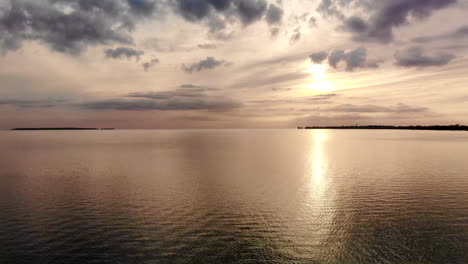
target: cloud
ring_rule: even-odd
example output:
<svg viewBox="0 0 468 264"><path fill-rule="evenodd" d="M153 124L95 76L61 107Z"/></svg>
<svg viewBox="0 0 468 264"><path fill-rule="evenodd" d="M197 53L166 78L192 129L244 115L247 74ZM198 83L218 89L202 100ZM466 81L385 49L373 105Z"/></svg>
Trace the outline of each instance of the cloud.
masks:
<svg viewBox="0 0 468 264"><path fill-rule="evenodd" d="M239 21L246 26L265 17L268 23L274 22L281 18L282 10L276 6L270 5L264 0L175 0L173 7L182 17L191 22L205 22L213 33L225 29L227 23L232 23Z"/></svg>
<svg viewBox="0 0 468 264"><path fill-rule="evenodd" d="M264 76L259 75L255 73L234 83L230 88L244 88L261 87L271 85L281 85L290 82L298 80L302 80L310 77L310 73L301 71L299 72L290 72L272 75Z"/></svg>
<svg viewBox="0 0 468 264"><path fill-rule="evenodd" d="M270 36L273 38L277 37L280 31L280 29L276 27L272 28L270 30Z"/></svg>
<svg viewBox="0 0 468 264"><path fill-rule="evenodd" d="M313 63L319 64L328 57L328 53L325 51L320 51L322 52L317 52L310 55L309 57Z"/></svg>
<svg viewBox="0 0 468 264"><path fill-rule="evenodd" d="M3 0L0 10L0 53L4 54L20 49L24 41L36 41L46 45L52 50L77 56L91 46L118 44L133 45L133 39L131 35L139 22L147 18L163 17L168 10L174 11L188 21L193 22L204 22L214 35L227 37L232 34L225 31L226 25L235 23L239 21L245 26L264 18L268 23L273 24L280 22L283 12L281 8L264 0L173 0L169 1L159 0Z"/></svg>
<svg viewBox="0 0 468 264"><path fill-rule="evenodd" d="M227 110L237 108L241 106L240 103L229 98L215 94L219 89L189 84L185 84L172 91L146 92L130 93L123 98L90 102L79 105L85 108L99 110L184 110Z"/></svg>
<svg viewBox="0 0 468 264"><path fill-rule="evenodd" d="M105 56L108 58L115 59L119 59L125 57L129 59L133 57L135 57L138 61L140 57L140 56L144 54L144 52L143 51L139 51L132 48L123 47L119 47L119 48L105 50Z"/></svg>
<svg viewBox="0 0 468 264"><path fill-rule="evenodd" d="M150 92L129 93L126 97L135 98L156 99L161 100L165 100L179 98L199 98L206 97L206 92L212 92L219 91L219 89L215 88L200 86L195 85L191 84L185 84L180 86L176 89L172 91Z"/></svg>
<svg viewBox="0 0 468 264"><path fill-rule="evenodd" d="M316 27L317 25L317 19L314 17L310 17L308 21L309 26L312 27Z"/></svg>
<svg viewBox="0 0 468 264"><path fill-rule="evenodd" d="M156 58L142 64L143 67L145 71L149 71L153 66L159 63L159 59Z"/></svg>
<svg viewBox="0 0 468 264"><path fill-rule="evenodd" d="M243 23L245 25L249 24L255 21L260 19L263 16L267 9L267 5L266 1L262 0L236 0L238 1L234 1L234 5L236 6L238 15Z"/></svg>
<svg viewBox="0 0 468 264"><path fill-rule="evenodd" d="M393 41L394 37L394 28L406 25L415 19L423 19L429 16L434 12L445 8L457 2L457 0L394 0L390 1L340 0L322 0L317 10L326 16L334 16L344 22L341 28L352 33L354 41L367 42L371 42L388 43ZM345 9L349 9L348 6L351 2L357 7L364 9L364 13L371 14L367 20L354 15L347 18L342 11Z"/></svg>
<svg viewBox="0 0 468 264"><path fill-rule="evenodd" d="M324 15L330 17L336 17L340 19L344 19L345 15L341 12L341 8L348 4L351 1L335 0L322 0L319 5L316 11L323 14Z"/></svg>
<svg viewBox="0 0 468 264"><path fill-rule="evenodd" d="M0 105L12 105L17 107L28 108L46 108L64 104L68 102L68 100L66 99L50 99L34 100L12 99L0 99Z"/></svg>
<svg viewBox="0 0 468 264"><path fill-rule="evenodd" d="M419 37L412 39L413 42L417 42L422 43L435 41L440 40L444 40L455 39L455 40L464 38L468 38L468 26L463 26L451 32L443 34L430 36Z"/></svg>
<svg viewBox="0 0 468 264"><path fill-rule="evenodd" d="M342 29L355 33L365 33L369 28L369 26L366 21L365 22L362 18L355 16L354 16L347 18L344 22L344 26L343 24Z"/></svg>
<svg viewBox="0 0 468 264"><path fill-rule="evenodd" d="M0 48L3 53L19 49L24 41L38 41L48 46L55 51L77 55L84 51L88 46L103 45L114 43L127 44L132 44L133 40L129 33L134 26L138 10L137 1L109 0L94 1L84 0L42 0L38 1L22 0L6 0L7 4L2 9L0 13Z"/></svg>
<svg viewBox="0 0 468 264"><path fill-rule="evenodd" d="M291 45L292 45L298 42L301 38L301 34L300 27L299 27L294 30L292 35L291 36L289 41Z"/></svg>
<svg viewBox="0 0 468 264"><path fill-rule="evenodd" d="M270 4L266 13L266 20L269 25L281 23L283 15L283 10L275 5L274 4Z"/></svg>
<svg viewBox="0 0 468 264"><path fill-rule="evenodd" d="M150 100L117 99L113 100L107 100L91 102L83 104L81 106L89 109L98 110L159 110L163 111L176 110L226 110L237 108L241 106L239 103L227 101L183 101L161 102Z"/></svg>
<svg viewBox="0 0 468 264"><path fill-rule="evenodd" d="M312 96L298 98L292 99L285 99L263 100L256 100L250 101L250 103L259 104L276 105L276 106L284 104L289 104L294 105L303 104L310 105L311 103L316 104L326 104L331 103L331 99L336 97L339 95L335 93L331 93L329 94L324 94ZM319 107L314 109L319 110Z"/></svg>
<svg viewBox="0 0 468 264"><path fill-rule="evenodd" d="M402 51L395 52L396 65L404 67L421 67L438 66L442 66L447 64L456 57L452 54L444 53L438 53L431 56L429 55L425 55L422 47L414 46Z"/></svg>
<svg viewBox="0 0 468 264"><path fill-rule="evenodd" d="M189 66L182 65L183 69L186 73L188 73L198 72L209 69L213 69L226 64L226 62L222 60L218 60L212 57L207 57L207 58L198 62L194 63Z"/></svg>
<svg viewBox="0 0 468 264"><path fill-rule="evenodd" d="M326 59L328 54L328 62L330 66L336 69L338 68L338 64L342 61L344 61L346 65L346 71L352 71L358 68L378 68L378 62L367 62L367 51L365 47L360 47L353 50L348 51L340 50L335 50L329 54L325 52L321 52L315 53L310 56L311 60L315 63L319 63Z"/></svg>
<svg viewBox="0 0 468 264"><path fill-rule="evenodd" d="M328 101L333 98L338 96L338 94L334 93L330 93L332 94L326 94L318 95L311 97L310 97L305 100L309 101L316 102Z"/></svg>
<svg viewBox="0 0 468 264"><path fill-rule="evenodd" d="M198 44L197 47L201 49L215 49L218 47L214 44L204 43L202 44Z"/></svg>
<svg viewBox="0 0 468 264"><path fill-rule="evenodd" d="M416 113L427 112L428 108L423 107L411 106L404 104L400 103L394 106L388 106L366 105L361 105L345 104L336 106L331 108L325 109L325 111L330 112L336 112L359 113Z"/></svg>

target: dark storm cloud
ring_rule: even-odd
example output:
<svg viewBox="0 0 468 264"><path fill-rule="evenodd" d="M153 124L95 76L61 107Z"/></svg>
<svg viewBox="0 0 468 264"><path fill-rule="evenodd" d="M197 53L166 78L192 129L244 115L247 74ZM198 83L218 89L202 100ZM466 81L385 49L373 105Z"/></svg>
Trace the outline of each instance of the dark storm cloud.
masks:
<svg viewBox="0 0 468 264"><path fill-rule="evenodd" d="M442 66L447 64L456 57L452 54L444 53L439 53L431 55L425 55L422 47L417 46L415 47L411 47L405 50L401 51L395 53L396 65L404 67L421 67L438 66Z"/></svg>
<svg viewBox="0 0 468 264"><path fill-rule="evenodd" d="M265 0L175 0L174 7L177 13L181 14L187 21L196 22L205 21L212 32L216 32L225 28L225 24L237 20L241 21L244 25L248 25L263 18L265 16L268 23L272 24L280 21L283 13L282 9L272 4L269 5Z"/></svg>
<svg viewBox="0 0 468 264"><path fill-rule="evenodd" d="M325 111L330 112L336 112L359 113L416 113L427 112L428 108L423 107L411 106L404 104L400 103L396 105L388 107L387 106L367 105L361 105L345 104L326 109Z"/></svg>
<svg viewBox="0 0 468 264"><path fill-rule="evenodd" d="M207 57L207 58L198 62L192 64L188 66L183 65L183 70L188 73L198 72L209 69L213 69L226 64L226 62L222 60L218 60L212 57Z"/></svg>
<svg viewBox="0 0 468 264"><path fill-rule="evenodd" d="M159 59L153 59L149 61L143 63L142 65L145 71L149 71L152 67L159 63Z"/></svg>
<svg viewBox="0 0 468 264"><path fill-rule="evenodd" d="M103 45L113 43L130 44L134 42L128 32L133 28L134 18L133 13L134 5L123 1L116 1L104 0L100 1L82 0L77 1L65 0L40 0L36 1L26 0L9 0L0 12L0 47L3 53L18 49L23 41L30 40L38 41L47 45L53 50L76 55L80 53L89 46L96 45Z"/></svg>
<svg viewBox="0 0 468 264"><path fill-rule="evenodd" d="M343 21L344 24L342 28L353 33L355 41L388 43L394 40L393 29L408 24L412 18L423 19L429 16L435 11L445 8L457 2L457 0L402 0L380 1L354 0L322 0L317 10L326 16L333 16ZM370 13L369 19L364 19L357 16L346 17L343 12L351 3L358 7L363 8L365 13Z"/></svg>
<svg viewBox="0 0 468 264"><path fill-rule="evenodd" d="M274 4L270 4L266 13L266 20L268 24L276 24L281 22L283 15L283 10L275 5Z"/></svg>
<svg viewBox="0 0 468 264"><path fill-rule="evenodd" d="M10 105L18 107L27 108L41 108L54 107L68 102L68 100L64 99L54 99L32 100L10 99L0 99L0 106L3 105Z"/></svg>
<svg viewBox="0 0 468 264"><path fill-rule="evenodd" d="M119 47L119 48L105 50L105 56L108 58L115 59L119 59L124 57L129 58L136 57L134 58L139 59L141 55L145 54L144 53L143 51L139 51L132 48L123 47Z"/></svg>
<svg viewBox="0 0 468 264"><path fill-rule="evenodd" d="M74 55L78 55L91 46L115 44L134 44L131 34L139 21L149 17L162 17L170 6L187 20L193 22L205 21L211 32L223 32L222 36L230 36L224 30L227 23L233 23L240 20L245 26L266 17L268 23L275 23L281 19L282 10L274 5L270 5L264 0L174 0L170 1L158 0L2 0L6 2L0 6L0 50L2 54L19 49L24 41L37 41L49 46L52 50Z"/></svg>
<svg viewBox="0 0 468 264"><path fill-rule="evenodd" d="M320 51L322 52L317 52L310 55L309 58L310 58L312 62L319 64L328 57L328 53L325 51Z"/></svg>
<svg viewBox="0 0 468 264"><path fill-rule="evenodd" d="M336 69L338 68L338 64L343 61L346 65L346 71L352 71L358 68L377 68L378 64L375 62L368 62L367 57L367 51L363 46L354 50L351 50L347 52L343 50L333 50L328 57L328 62L330 66ZM313 59L311 54L311 59L317 64L320 58L322 62L326 57L326 53L320 52L315 54L317 58L317 62Z"/></svg>
<svg viewBox="0 0 468 264"><path fill-rule="evenodd" d="M146 92L131 93L126 95L125 98L98 101L81 104L81 106L89 109L108 110L227 110L240 107L240 103L233 100L216 94L219 89L189 84L185 84L172 91Z"/></svg>
<svg viewBox="0 0 468 264"><path fill-rule="evenodd" d="M421 43L434 41L441 40L446 40L468 38L468 26L462 26L454 31L444 34L429 36L420 37L416 38L413 39L413 42L419 42Z"/></svg>
<svg viewBox="0 0 468 264"><path fill-rule="evenodd" d="M263 0L236 0L238 1L234 1L234 5L236 6L238 15L243 23L244 24L246 25L258 20L262 18L265 13L267 9L267 2Z"/></svg>

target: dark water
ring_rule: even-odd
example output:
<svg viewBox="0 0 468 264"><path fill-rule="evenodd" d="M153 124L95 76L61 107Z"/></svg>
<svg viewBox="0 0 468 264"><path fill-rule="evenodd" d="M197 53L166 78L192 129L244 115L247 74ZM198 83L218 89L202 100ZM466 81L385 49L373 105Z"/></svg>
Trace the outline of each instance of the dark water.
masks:
<svg viewBox="0 0 468 264"><path fill-rule="evenodd" d="M0 263L284 263L407 263L416 264L445 263L449 264L468 263L468 132L396 131L258 130L189 130L185 131L70 131L0 132Z"/></svg>

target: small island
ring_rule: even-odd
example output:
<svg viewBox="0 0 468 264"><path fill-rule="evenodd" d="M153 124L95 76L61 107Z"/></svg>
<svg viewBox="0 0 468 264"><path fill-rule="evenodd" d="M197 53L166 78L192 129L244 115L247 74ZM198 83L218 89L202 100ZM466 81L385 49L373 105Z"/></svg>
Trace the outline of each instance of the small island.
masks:
<svg viewBox="0 0 468 264"><path fill-rule="evenodd" d="M393 130L423 130L446 131L468 131L468 126L456 124L457 125L443 125L423 126L419 125L413 126L397 126L377 125L357 126L359 125L351 126L314 126L298 127L298 129L362 129Z"/></svg>
<svg viewBox="0 0 468 264"><path fill-rule="evenodd" d="M14 128L10 130L19 131L33 131L52 130L115 130L115 128L89 128L71 127L42 127L38 128Z"/></svg>

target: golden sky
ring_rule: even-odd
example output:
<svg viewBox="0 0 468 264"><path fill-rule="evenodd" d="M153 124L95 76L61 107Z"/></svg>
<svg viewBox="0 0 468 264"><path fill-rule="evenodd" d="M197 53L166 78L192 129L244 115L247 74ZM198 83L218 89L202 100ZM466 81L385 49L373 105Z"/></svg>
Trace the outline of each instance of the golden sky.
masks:
<svg viewBox="0 0 468 264"><path fill-rule="evenodd" d="M393 125L422 124L468 124L468 43L468 0L279 0L275 1L259 0L0 0L0 128L31 126L85 126L131 128L212 128L289 127L308 125L388 124Z"/></svg>

